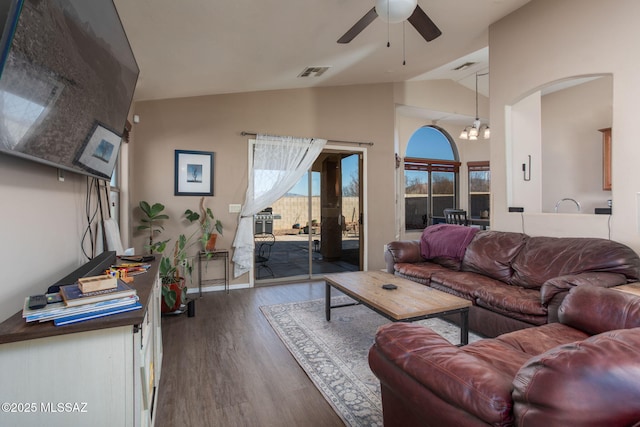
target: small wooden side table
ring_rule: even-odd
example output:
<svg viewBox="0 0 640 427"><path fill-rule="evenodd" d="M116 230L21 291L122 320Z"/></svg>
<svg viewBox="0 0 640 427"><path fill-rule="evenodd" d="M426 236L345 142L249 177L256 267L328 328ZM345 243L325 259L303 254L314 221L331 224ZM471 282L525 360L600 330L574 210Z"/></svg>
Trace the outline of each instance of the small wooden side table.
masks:
<svg viewBox="0 0 640 427"><path fill-rule="evenodd" d="M199 296L202 297L202 271L203 261L208 262L214 260L222 260L224 264L224 278L209 279L205 280L209 283L223 283L226 294L229 293L229 249L217 249L208 252L200 251L198 257L198 276Z"/></svg>

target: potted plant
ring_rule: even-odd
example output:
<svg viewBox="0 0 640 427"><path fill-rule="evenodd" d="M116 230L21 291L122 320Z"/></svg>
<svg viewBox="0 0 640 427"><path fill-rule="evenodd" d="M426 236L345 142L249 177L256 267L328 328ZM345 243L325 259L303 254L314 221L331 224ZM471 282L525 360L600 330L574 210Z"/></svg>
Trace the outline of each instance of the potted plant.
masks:
<svg viewBox="0 0 640 427"><path fill-rule="evenodd" d="M169 216L163 213L165 206L160 203L155 203L152 205L145 201L140 201L139 206L144 215L141 219L141 224L136 228L141 231L144 230L149 230L149 238L148 243L143 247L153 254L154 252L161 253L165 250L168 240L154 242L154 236L164 230L161 221L169 219Z"/></svg>
<svg viewBox="0 0 640 427"><path fill-rule="evenodd" d="M184 214L186 218L190 223L198 221L200 227L192 232L188 237L184 234L180 234L174 245L172 254L161 259L159 273L162 285L162 312L173 312L179 309L186 299L188 287L185 282L185 277L191 279L193 268L193 262L188 253L189 248L198 242L202 243L204 249L208 252L214 250L214 247L207 247L207 243L213 236L217 236L214 230L222 235L222 225L220 221L215 219L211 210L205 206L203 197L200 204L201 214L187 209ZM142 223L137 229L142 230L149 230L149 245L144 247L161 254L165 250L169 240L154 242L152 237L164 229L158 221L169 219L168 215L162 213L165 207L161 203L150 204L142 200L139 205L145 216L141 221ZM195 240L199 229L202 235Z"/></svg>
<svg viewBox="0 0 640 427"><path fill-rule="evenodd" d="M188 288L185 282L186 277L191 278L193 270L193 260L188 253L189 249L196 243L201 242L206 251L212 251L214 248L208 248L206 245L211 235L216 235L213 231L214 228L222 235L222 225L220 221L215 219L210 209L204 206L204 197L201 203L201 209L202 215L187 209L184 214L187 220L191 223L198 220L202 234L196 241L198 229L194 230L188 237L184 234L179 235L174 247L172 256L163 258L160 265L159 272L162 281L163 307L163 312L172 312L178 310L186 299L187 291Z"/></svg>
<svg viewBox="0 0 640 427"><path fill-rule="evenodd" d="M217 234L223 235L223 227L221 221L215 218L210 208L205 206L205 198L202 196L200 203L200 214L189 209L187 209L184 214L189 222L199 221L199 223L202 234L200 238L204 251L208 253L214 251L217 238Z"/></svg>
<svg viewBox="0 0 640 427"><path fill-rule="evenodd" d="M190 240L193 234L189 239L182 233L175 242L172 256L164 256L161 260L159 268L159 274L162 285L162 312L173 312L179 309L186 299L187 293L187 287L185 281L187 274L190 279L193 268L193 264L188 257L187 250L190 245Z"/></svg>

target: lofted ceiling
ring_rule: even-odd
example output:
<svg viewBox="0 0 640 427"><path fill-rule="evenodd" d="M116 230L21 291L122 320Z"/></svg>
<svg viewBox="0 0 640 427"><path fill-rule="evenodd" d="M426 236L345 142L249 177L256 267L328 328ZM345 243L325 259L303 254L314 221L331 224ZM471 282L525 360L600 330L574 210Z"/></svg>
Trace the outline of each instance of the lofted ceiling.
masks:
<svg viewBox="0 0 640 427"><path fill-rule="evenodd" d="M337 40L375 4L372 0L114 0L141 71L135 95L136 100L146 100L240 92L436 79L451 79L475 90L475 73L488 71L488 26L526 3L530 0L417 0L420 6L444 33L428 44L409 23L387 24L378 18L348 44L337 44ZM298 77L306 67L330 67L320 76ZM479 79L479 91L488 96L488 79ZM476 63L462 71L452 69L467 62ZM388 38L392 46L386 47ZM403 26L405 43L403 50Z"/></svg>

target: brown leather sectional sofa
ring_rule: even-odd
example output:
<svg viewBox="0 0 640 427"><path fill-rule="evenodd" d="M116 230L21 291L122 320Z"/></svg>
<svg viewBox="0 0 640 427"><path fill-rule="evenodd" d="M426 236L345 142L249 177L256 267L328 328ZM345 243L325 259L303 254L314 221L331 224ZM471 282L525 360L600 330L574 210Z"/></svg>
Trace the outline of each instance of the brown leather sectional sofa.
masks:
<svg viewBox="0 0 640 427"><path fill-rule="evenodd" d="M415 324L393 323L380 328L369 354L369 364L381 383L384 420L385 427L404 426L527 426L554 427L579 426L608 427L640 425L640 298L620 291L587 285L572 288L558 309L558 323L550 323L505 334L493 339L483 339L462 347L454 346L430 329Z"/></svg>
<svg viewBox="0 0 640 427"><path fill-rule="evenodd" d="M521 233L494 231L478 231L460 248L462 240L456 238L456 233L468 233L469 227L450 225L439 225L426 228L421 241L395 241L388 244L385 254L388 272L473 301L469 316L469 326L472 331L490 337L525 328L557 322L558 307L571 288L586 285L601 287L611 287L640 280L640 259L634 251L621 243L599 238L574 238L532 237ZM431 246L425 259L425 246Z"/></svg>

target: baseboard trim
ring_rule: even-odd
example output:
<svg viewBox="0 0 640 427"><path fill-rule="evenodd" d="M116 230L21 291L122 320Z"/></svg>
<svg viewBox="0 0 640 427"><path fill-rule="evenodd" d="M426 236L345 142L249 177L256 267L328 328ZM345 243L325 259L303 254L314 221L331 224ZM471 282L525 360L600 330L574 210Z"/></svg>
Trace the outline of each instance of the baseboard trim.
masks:
<svg viewBox="0 0 640 427"><path fill-rule="evenodd" d="M202 293L210 292L225 291L225 285L212 285L210 286L206 286L202 287ZM238 284L233 284L229 286L229 290L242 289L250 288L251 287L249 283L242 283ZM187 292L189 294L197 294L200 292L198 287L190 287Z"/></svg>

